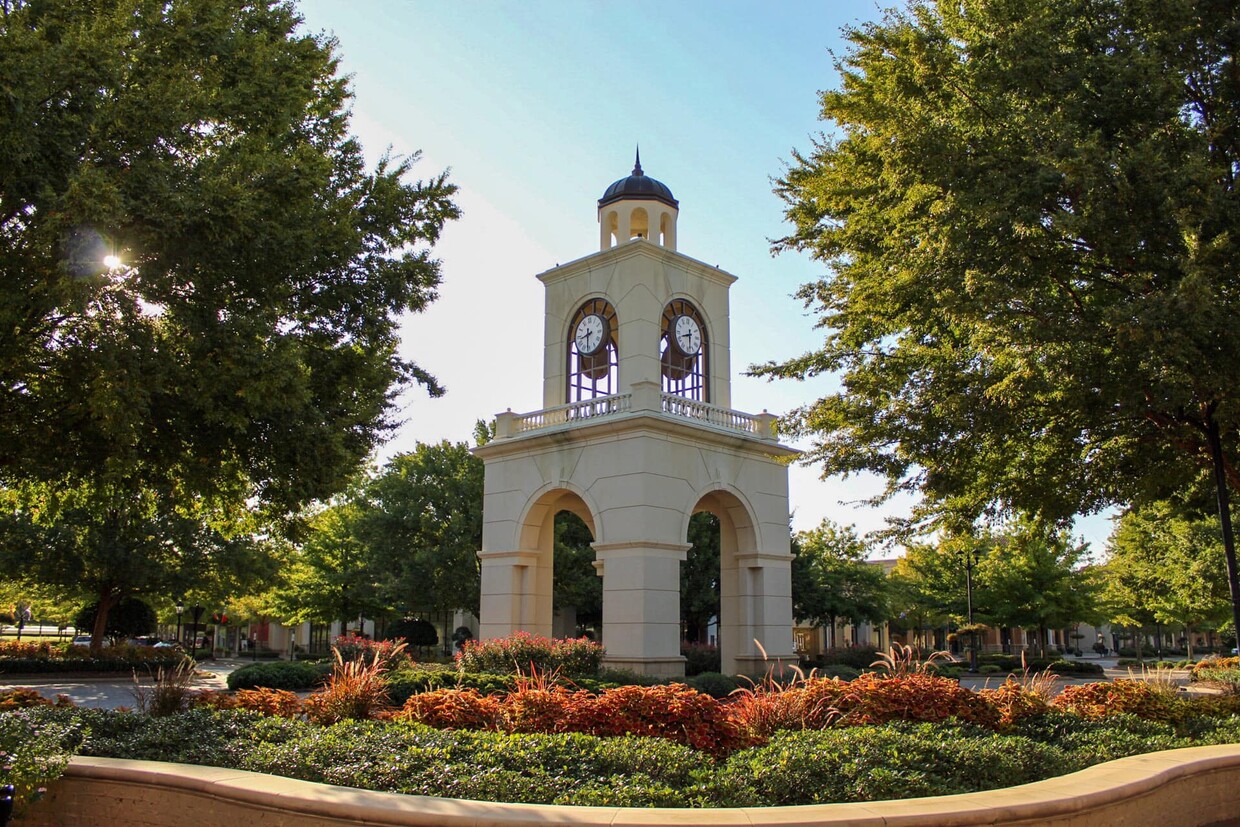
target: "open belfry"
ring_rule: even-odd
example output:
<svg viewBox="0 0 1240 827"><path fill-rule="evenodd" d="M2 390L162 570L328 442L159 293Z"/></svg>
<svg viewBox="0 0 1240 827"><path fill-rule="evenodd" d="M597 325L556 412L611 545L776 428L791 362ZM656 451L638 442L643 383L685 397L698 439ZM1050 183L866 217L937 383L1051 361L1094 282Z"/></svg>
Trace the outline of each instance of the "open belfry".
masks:
<svg viewBox="0 0 1240 827"><path fill-rule="evenodd" d="M495 440L475 450L485 463L484 527L481 560L480 637L496 638L520 631L552 635L554 515L564 510L578 515L592 531L596 570L603 581L603 641L607 666L655 675L682 675L679 569L690 546L686 541L690 516L704 510L718 516L721 535L719 644L723 673L758 675L777 662L793 663L787 460L797 452L776 442L773 415L741 413L730 408L729 289L737 277L677 252L678 203L666 185L644 174L638 158L632 174L610 185L598 202L599 251L537 275L545 288L543 410L497 415Z"/></svg>

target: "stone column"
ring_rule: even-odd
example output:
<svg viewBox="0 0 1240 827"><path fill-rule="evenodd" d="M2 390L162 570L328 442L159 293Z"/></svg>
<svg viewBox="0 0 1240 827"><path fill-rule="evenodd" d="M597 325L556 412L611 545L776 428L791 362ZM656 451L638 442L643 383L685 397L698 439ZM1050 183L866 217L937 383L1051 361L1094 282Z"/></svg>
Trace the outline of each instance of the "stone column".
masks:
<svg viewBox="0 0 1240 827"><path fill-rule="evenodd" d="M542 571L547 567L539 565L540 552L531 550L519 551L479 551L481 563L480 618L479 639L488 639L505 637L520 629L546 636L551 636L550 593L540 594L550 587L550 572Z"/></svg>
<svg viewBox="0 0 1240 827"><path fill-rule="evenodd" d="M735 633L738 640L727 645L735 654L734 668L737 674L760 675L773 669L779 671L797 663L792 631L793 625L791 591L791 554L759 552L737 555L738 581L739 623Z"/></svg>
<svg viewBox="0 0 1240 827"><path fill-rule="evenodd" d="M603 644L607 651L605 664L613 668L629 669L642 674L676 676L684 674L684 659L680 652L680 565L686 558L690 545L683 543L662 543L649 541L594 544L597 559L596 567L603 576Z"/></svg>

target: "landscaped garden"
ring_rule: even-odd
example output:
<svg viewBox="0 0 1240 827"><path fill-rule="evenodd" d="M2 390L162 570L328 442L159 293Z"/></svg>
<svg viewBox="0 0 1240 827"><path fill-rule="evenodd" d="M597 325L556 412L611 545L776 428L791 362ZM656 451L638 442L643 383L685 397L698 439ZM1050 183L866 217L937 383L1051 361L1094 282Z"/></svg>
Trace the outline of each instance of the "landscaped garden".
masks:
<svg viewBox="0 0 1240 827"><path fill-rule="evenodd" d="M710 807L782 805L920 797L1000 788L1060 775L1123 756L1178 747L1240 742L1240 660L1228 658L1202 662L1195 675L1223 692L1187 694L1158 681L1120 680L1062 687L1049 674L1010 676L996 688L970 691L906 649L893 650L851 681L800 674L748 683L718 698L686 682L643 685L600 669L602 648L587 640L555 641L518 635L506 640L467 644L455 668L414 664L398 645L358 642L329 664L261 663L232 673L233 692L192 692L188 668L171 672L158 685L136 692L134 711L79 709L20 694L0 701L13 710L0 715L0 741L21 799L34 793L74 754L230 767L358 788L493 801L614 806ZM706 676L719 690L722 676Z"/></svg>

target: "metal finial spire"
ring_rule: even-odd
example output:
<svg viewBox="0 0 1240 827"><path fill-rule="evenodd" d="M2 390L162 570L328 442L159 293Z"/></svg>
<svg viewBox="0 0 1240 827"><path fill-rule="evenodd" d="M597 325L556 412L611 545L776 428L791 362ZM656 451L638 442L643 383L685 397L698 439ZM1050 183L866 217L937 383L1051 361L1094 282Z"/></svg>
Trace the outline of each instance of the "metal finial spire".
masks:
<svg viewBox="0 0 1240 827"><path fill-rule="evenodd" d="M640 146L637 145L635 160L635 166L631 175L640 176L644 175L640 163Z"/></svg>

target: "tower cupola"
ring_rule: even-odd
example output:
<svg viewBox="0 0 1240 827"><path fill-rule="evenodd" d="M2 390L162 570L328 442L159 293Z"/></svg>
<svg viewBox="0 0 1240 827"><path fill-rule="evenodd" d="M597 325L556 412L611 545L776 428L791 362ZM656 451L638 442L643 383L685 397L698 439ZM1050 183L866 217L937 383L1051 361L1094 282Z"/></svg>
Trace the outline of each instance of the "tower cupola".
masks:
<svg viewBox="0 0 1240 827"><path fill-rule="evenodd" d="M640 152L638 148L633 171L630 175L611 184L598 201L598 214L600 226L600 249L604 250L639 238L672 250L676 250L676 221L678 214L678 202L665 184L645 174L640 163Z"/></svg>

